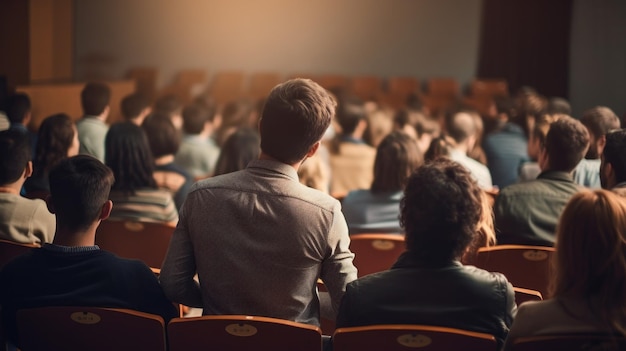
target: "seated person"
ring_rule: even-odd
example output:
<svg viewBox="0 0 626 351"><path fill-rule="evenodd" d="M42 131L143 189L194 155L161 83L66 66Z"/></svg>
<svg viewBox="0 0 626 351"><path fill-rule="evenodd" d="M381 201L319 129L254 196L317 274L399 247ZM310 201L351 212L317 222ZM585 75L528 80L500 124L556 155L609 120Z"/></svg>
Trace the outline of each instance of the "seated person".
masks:
<svg viewBox="0 0 626 351"><path fill-rule="evenodd" d="M416 141L407 134L396 130L384 138L378 147L374 165L374 179L370 189L350 191L342 202L342 209L348 225L350 234L370 232L371 233L404 233L398 221L400 202L404 188L409 177L423 162L422 155L418 148Z"/></svg>
<svg viewBox="0 0 626 351"><path fill-rule="evenodd" d="M526 303L521 306L506 341L505 350L509 349L517 337L577 333L599 333L626 336L626 286L623 281L626 274L626 203L617 195L605 190L584 191L573 196L564 209L557 232L554 282L551 299Z"/></svg>
<svg viewBox="0 0 626 351"><path fill-rule="evenodd" d="M38 135L38 141L35 154L33 176L27 179L24 185L28 198L38 197L44 199L49 192L48 174L51 169L62 160L68 157L77 155L79 151L79 146L78 133L75 124L67 114L61 113L47 117L42 123L39 128Z"/></svg>
<svg viewBox="0 0 626 351"><path fill-rule="evenodd" d="M214 132L220 123L220 118L216 118L216 110L214 106L205 106L198 104L192 104L184 108L182 113L183 119L183 127L184 135L175 157L175 163L197 179L204 178L213 175L216 162L220 153L220 149L213 137Z"/></svg>
<svg viewBox="0 0 626 351"><path fill-rule="evenodd" d="M77 123L77 127L80 144L80 154L87 154L95 157L104 163L105 155L104 141L109 127L106 123L110 110L111 88L105 84L99 83L87 83L81 92L81 105L83 109L84 115Z"/></svg>
<svg viewBox="0 0 626 351"><path fill-rule="evenodd" d="M115 181L109 198L117 205L113 208L110 218L114 220L127 220L170 223L175 225L178 220L178 213L171 192L159 189L153 176L154 168L154 162L148 144L147 137L141 128L129 122L121 122L111 126L106 138L106 165L111 168L115 176Z"/></svg>
<svg viewBox="0 0 626 351"><path fill-rule="evenodd" d="M539 162L542 172L535 180L511 185L500 191L495 201L494 210L499 244L535 245L554 246L556 228L559 217L566 204L572 196L584 188L573 181L572 172L586 153L589 143L589 135L587 130L580 121L568 116L563 116L550 125L545 142L541 146L539 157Z"/></svg>
<svg viewBox="0 0 626 351"><path fill-rule="evenodd" d="M249 162L258 159L260 152L260 137L258 132L250 128L241 128L230 135L222 147L219 157L216 164L214 176L221 175L245 169Z"/></svg>
<svg viewBox="0 0 626 351"><path fill-rule="evenodd" d="M145 119L151 112L151 108L148 99L139 93L133 93L123 98L120 104L121 113L125 120L133 123L139 126L142 124Z"/></svg>
<svg viewBox="0 0 626 351"><path fill-rule="evenodd" d="M17 130L6 130L0 132L0 239L23 243L40 243L52 242L55 230L55 218L47 209L44 201L37 199L30 200L19 195L25 181L32 173L31 151L30 140L27 134Z"/></svg>
<svg viewBox="0 0 626 351"><path fill-rule="evenodd" d="M96 230L101 220L108 218L113 203L107 199L114 179L111 170L91 156L80 155L61 161L50 173L51 195L48 200L48 208L56 215L57 229L54 241L19 257L7 264L0 272L0 305L2 309L2 322L9 341L19 347L16 324L16 314L19 309L50 306L90 306L133 309L162 316L166 322L178 315L177 310L165 296L156 277L147 265L138 260L123 259L100 249L94 243Z"/></svg>
<svg viewBox="0 0 626 351"><path fill-rule="evenodd" d="M419 167L409 178L401 205L401 223L405 231L407 249L390 270L368 275L348 284L336 322L337 328L381 324L419 324L455 328L491 334L502 344L515 315L516 308L513 287L502 274L488 272L473 266L463 266L459 261L476 240L484 242L485 237L479 233L484 219L481 190L467 170L458 163L442 158Z"/></svg>
<svg viewBox="0 0 626 351"><path fill-rule="evenodd" d="M146 118L142 127L148 139L149 146L153 156L155 165L153 176L158 187L169 191L174 198L177 209L180 209L194 181L193 177L181 167L174 163L175 155L179 149L181 140L179 132L175 128L171 121L167 116L160 114L154 114Z"/></svg>

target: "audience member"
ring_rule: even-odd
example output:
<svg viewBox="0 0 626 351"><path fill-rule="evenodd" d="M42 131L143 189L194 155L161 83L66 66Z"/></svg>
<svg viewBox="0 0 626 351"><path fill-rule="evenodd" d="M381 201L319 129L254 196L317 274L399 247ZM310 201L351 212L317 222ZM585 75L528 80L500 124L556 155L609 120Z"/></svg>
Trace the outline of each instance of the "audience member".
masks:
<svg viewBox="0 0 626 351"><path fill-rule="evenodd" d="M440 124L433 120L428 119L425 115L417 111L406 109L401 109L394 115L394 128L397 130L401 130L415 139L421 152L425 153L428 149L433 139L439 136L441 132Z"/></svg>
<svg viewBox="0 0 626 351"><path fill-rule="evenodd" d="M581 121L588 131L590 138L590 146L585 156L576 167L573 174L574 181L579 184L589 188L601 188L600 177L600 156L606 143L606 139L605 135L610 131L620 128L620 120L612 110L607 107L602 106L598 106L584 112Z"/></svg>
<svg viewBox="0 0 626 351"><path fill-rule="evenodd" d="M335 104L324 88L309 80L295 79L278 85L271 92L265 105L259 125L261 140L261 154L258 160L252 161L245 170L203 180L195 184L182 209L181 218L172 238L161 272L160 280L166 294L172 300L190 306L203 307L203 314L238 314L259 315L318 325L320 316L320 303L316 289L317 280L321 278L328 289L334 310L338 306L346 284L356 278L356 269L352 263L354 255L350 252L348 230L337 200L319 191L306 187L298 182L297 170L303 161L315 153L334 113ZM199 282L193 280L197 272Z"/></svg>
<svg viewBox="0 0 626 351"><path fill-rule="evenodd" d="M478 139L476 122L472 115L466 112L457 112L449 115L447 119L446 127L448 135L452 138L453 143L451 144L450 155L450 159L466 167L482 189L489 189L493 188L492 179L488 168L483 164L468 156L468 152L473 149Z"/></svg>
<svg viewBox="0 0 626 351"><path fill-rule="evenodd" d="M450 158L450 151L452 147L453 142L449 136L442 134L432 140L424 155L424 158L426 162L432 161L441 157Z"/></svg>
<svg viewBox="0 0 626 351"><path fill-rule="evenodd" d="M369 188L373 179L373 173L372 173L376 151L373 147L365 143L363 136L367 126L367 116L366 111L362 103L355 101L343 101L338 104L336 119L341 129L341 133L336 138L330 149L330 163L332 176L331 183L331 193L339 196L344 195L353 190Z"/></svg>
<svg viewBox="0 0 626 351"><path fill-rule="evenodd" d="M223 147L226 141L230 136L238 130L245 127L256 127L256 125L252 126L250 123L251 115L255 115L254 106L247 99L240 99L227 103L221 112L221 124L216 133L215 138L219 146Z"/></svg>
<svg viewBox="0 0 626 351"><path fill-rule="evenodd" d="M20 196L20 191L25 181L32 173L30 142L26 134L16 130L0 131L0 239L23 243L40 243L51 242L54 236L55 226L55 218L47 209L44 201L37 199L31 200Z"/></svg>
<svg viewBox="0 0 626 351"><path fill-rule="evenodd" d="M536 179L541 172L541 169L538 162L538 158L541 151L541 146L545 144L545 140L551 124L565 115L561 114L551 115L544 114L534 120L533 127L529 136L527 151L530 159L530 161L522 164L519 170L519 175L518 182L524 182Z"/></svg>
<svg viewBox="0 0 626 351"><path fill-rule="evenodd" d="M350 234L369 232L374 233L404 233L398 220L400 212L399 206L404 188L409 177L423 162L423 158L415 140L403 132L397 131L386 136L378 146L374 166L374 179L369 190L356 190L349 192L342 202L342 209L348 225Z"/></svg>
<svg viewBox="0 0 626 351"><path fill-rule="evenodd" d="M145 131L152 154L154 158L155 166L153 176L158 187L170 191L175 201L177 209L180 209L194 181L193 177L182 168L174 163L175 156L179 149L181 139L180 135L171 121L166 115L156 113L148 117L142 125L142 129Z"/></svg>
<svg viewBox="0 0 626 351"><path fill-rule="evenodd" d="M100 83L87 83L81 93L81 103L84 115L77 123L78 136L80 143L80 153L91 155L104 162L105 156L105 148L104 143L108 128L106 122L110 109L109 102L110 104L111 90L107 85Z"/></svg>
<svg viewBox="0 0 626 351"><path fill-rule="evenodd" d="M29 136L30 140L31 150L34 153L37 141L37 135L29 130L28 127L32 117L32 108L31 101L28 95L23 93L15 93L14 95L9 95L5 103L6 115L10 123L9 129L17 130Z"/></svg>
<svg viewBox="0 0 626 351"><path fill-rule="evenodd" d="M106 137L106 165L112 169L116 179L109 198L116 204L111 213L110 220L128 220L154 222L160 222L176 224L178 220L177 208L170 192L166 190L159 189L153 176L155 166L146 135L141 128L129 122L121 122L113 125Z"/></svg>
<svg viewBox="0 0 626 351"><path fill-rule="evenodd" d="M56 216L57 230L52 244L47 244L17 258L6 265L0 272L0 304L2 308L2 322L9 340L19 348L16 324L16 314L19 309L52 306L90 306L133 309L162 316L166 322L177 316L177 309L164 295L154 274L145 264L138 260L123 259L100 249L94 243L96 230L101 220L108 218L113 203L107 199L114 179L111 170L91 156L80 155L61 161L50 173L51 196L48 200L48 207Z"/></svg>
<svg viewBox="0 0 626 351"><path fill-rule="evenodd" d="M571 106L568 100L558 97L552 97L548 99L545 113L553 115L554 114L560 114L571 115L572 113Z"/></svg>
<svg viewBox="0 0 626 351"><path fill-rule="evenodd" d="M512 100L508 98L498 98L495 103L497 111L497 123L496 130L492 133L487 135L483 143L483 148L486 154L488 167L491 174L494 185L501 189L507 186L517 182L520 168L523 163L530 161L527 150L528 148L528 142L521 125L522 121L513 119L516 115Z"/></svg>
<svg viewBox="0 0 626 351"><path fill-rule="evenodd" d="M606 134L604 150L601 155L600 178L602 188L613 191L622 196L626 196L626 130L620 129Z"/></svg>
<svg viewBox="0 0 626 351"><path fill-rule="evenodd" d="M373 110L367 112L367 127L363 138L366 143L376 148L380 143L394 128L393 114L389 109L378 107L375 103L369 102L372 106Z"/></svg>
<svg viewBox="0 0 626 351"><path fill-rule="evenodd" d="M319 190L328 194L330 190L330 179L331 179L329 167L320 155L321 144L320 147L314 156L309 157L306 161L302 163L298 170L299 182L311 188Z"/></svg>
<svg viewBox="0 0 626 351"><path fill-rule="evenodd" d="M220 149L214 138L214 133L221 123L221 117L216 118L216 111L214 106L205 107L199 104L193 104L183 108L183 130L185 134L182 139L180 147L175 157L175 163L186 171L195 178L204 178L213 175L216 163L220 153Z"/></svg>
<svg viewBox="0 0 626 351"><path fill-rule="evenodd" d="M494 207L499 244L520 244L553 246L555 239L555 231L559 216L572 195L581 190L580 186L573 182L571 173L587 151L589 143L589 135L582 123L568 116L563 116L551 125L539 155L539 162L542 172L535 180L506 187L498 195Z"/></svg>
<svg viewBox="0 0 626 351"><path fill-rule="evenodd" d="M484 165L487 165L487 158L485 152L482 147L483 138L485 127L484 129L484 124L480 114L474 110L467 110L466 112L471 116L474 122L476 139L471 149L467 153L468 156L473 159Z"/></svg>
<svg viewBox="0 0 626 351"><path fill-rule="evenodd" d="M39 128L38 135L38 141L33 164L34 168L33 175L27 179L24 185L27 196L31 198L36 197L44 199L50 191L49 188L48 175L50 170L63 159L77 155L79 152L79 146L78 133L75 125L72 119L66 114L62 113L50 116L43 120Z"/></svg>
<svg viewBox="0 0 626 351"><path fill-rule="evenodd" d="M183 118L182 116L183 104L179 98L176 95L170 94L161 97L155 102L153 112L156 114L164 116L168 116L177 131L181 131L183 124Z"/></svg>
<svg viewBox="0 0 626 351"><path fill-rule="evenodd" d="M137 125L140 126L148 115L150 114L152 110L150 106L149 100L142 95L138 93L133 93L123 98L120 104L121 109L121 113L124 119Z"/></svg>
<svg viewBox="0 0 626 351"><path fill-rule="evenodd" d="M257 131L249 128L243 128L230 135L221 149L220 155L216 164L214 176L221 175L245 169L251 161L258 159L260 152L260 137Z"/></svg>
<svg viewBox="0 0 626 351"><path fill-rule="evenodd" d="M349 284L342 301L337 321L337 328L383 324L416 324L449 327L491 334L501 343L505 339L516 311L513 287L502 274L488 272L473 266L463 266L460 261L475 240L484 240L478 233L483 216L482 192L469 172L459 164L445 159L439 159L422 166L409 178L401 204L401 223L405 230L407 249L390 270L372 274L361 278Z"/></svg>
<svg viewBox="0 0 626 351"><path fill-rule="evenodd" d="M611 334L626 337L626 284L624 278L626 274L626 204L622 199L610 192L603 190L584 191L573 196L565 208L558 226L552 292L552 297L548 300L526 303L521 306L506 341L505 350L510 350L515 338L543 335L584 334Z"/></svg>

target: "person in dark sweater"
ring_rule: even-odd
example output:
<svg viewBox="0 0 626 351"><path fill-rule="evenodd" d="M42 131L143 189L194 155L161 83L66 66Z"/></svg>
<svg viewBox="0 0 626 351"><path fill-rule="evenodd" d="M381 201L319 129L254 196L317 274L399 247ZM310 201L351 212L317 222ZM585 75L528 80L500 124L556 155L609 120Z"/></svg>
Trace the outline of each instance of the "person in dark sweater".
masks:
<svg viewBox="0 0 626 351"><path fill-rule="evenodd" d="M165 297L156 277L147 265L138 260L124 259L102 250L94 244L96 230L101 221L107 219L113 205L108 198L114 178L110 169L91 156L79 155L62 161L50 171L49 178L51 194L47 200L48 209L55 214L57 221L55 238L52 244L46 244L9 262L0 272L0 303L2 322L7 340L19 347L16 314L19 309L52 306L91 306L130 309L160 315L166 322L178 315L177 308Z"/></svg>

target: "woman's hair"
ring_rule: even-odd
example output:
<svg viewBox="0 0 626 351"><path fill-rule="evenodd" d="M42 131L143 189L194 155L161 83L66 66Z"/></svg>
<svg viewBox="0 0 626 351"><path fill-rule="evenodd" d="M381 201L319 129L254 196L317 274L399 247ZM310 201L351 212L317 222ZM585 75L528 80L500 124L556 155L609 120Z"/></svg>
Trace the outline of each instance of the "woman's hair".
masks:
<svg viewBox="0 0 626 351"><path fill-rule="evenodd" d="M374 166L374 178L370 190L375 193L380 192L399 191L403 190L411 173L417 169L423 162L423 157L419 149L415 140L405 133L398 131L394 131L385 137L378 146Z"/></svg>
<svg viewBox="0 0 626 351"><path fill-rule="evenodd" d="M446 135L442 133L437 137L432 139L429 147L424 154L424 158L426 162L433 161L439 158L449 158L452 145L452 140Z"/></svg>
<svg viewBox="0 0 626 351"><path fill-rule="evenodd" d="M573 196L564 209L557 230L555 263L556 274L552 290L553 297L572 297L586 300L598 318L606 323L608 327L626 336L626 201L607 190L582 191Z"/></svg>
<svg viewBox="0 0 626 351"><path fill-rule="evenodd" d="M149 147L147 138L143 130L138 126L130 122L119 122L111 126L106 136L105 143L105 164L111 168L115 177L115 182L112 189L122 191L126 193L133 193L137 190L143 188L158 188L153 177L154 167L153 157Z"/></svg>
<svg viewBox="0 0 626 351"><path fill-rule="evenodd" d="M73 120L66 114L61 113L46 117L39 128L34 163L34 175L43 175L49 173L50 170L62 160L68 157L68 151L73 143L76 131Z"/></svg>
<svg viewBox="0 0 626 351"><path fill-rule="evenodd" d="M217 161L215 169L214 176L225 174L244 169L250 161L257 159L260 153L260 138L258 133L254 130L247 128L243 128L230 135L221 149L220 155Z"/></svg>

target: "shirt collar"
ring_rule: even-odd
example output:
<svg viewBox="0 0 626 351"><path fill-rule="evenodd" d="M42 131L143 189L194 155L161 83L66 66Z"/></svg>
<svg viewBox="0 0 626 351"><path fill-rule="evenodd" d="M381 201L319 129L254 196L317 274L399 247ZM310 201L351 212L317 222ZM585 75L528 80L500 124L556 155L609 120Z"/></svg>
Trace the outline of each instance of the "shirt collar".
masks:
<svg viewBox="0 0 626 351"><path fill-rule="evenodd" d="M247 168L258 168L282 174L287 176L295 181L299 181L298 175L296 169L289 165L278 161L266 159L257 159L252 161L248 164Z"/></svg>
<svg viewBox="0 0 626 351"><path fill-rule="evenodd" d="M405 251L398 259L392 267L392 269L401 268L434 268L457 267L461 267L462 265L459 261L455 260L447 260L432 262L428 262L420 260L416 255L409 251Z"/></svg>
<svg viewBox="0 0 626 351"><path fill-rule="evenodd" d="M44 243L42 248L49 251L63 253L75 253L88 252L100 250L99 246L95 245L91 246L80 246L72 247L53 244L48 243Z"/></svg>
<svg viewBox="0 0 626 351"><path fill-rule="evenodd" d="M568 172L558 171L552 171L548 170L538 174L540 175L536 178L539 179L545 179L561 181L567 181L572 182L573 180L572 174Z"/></svg>

